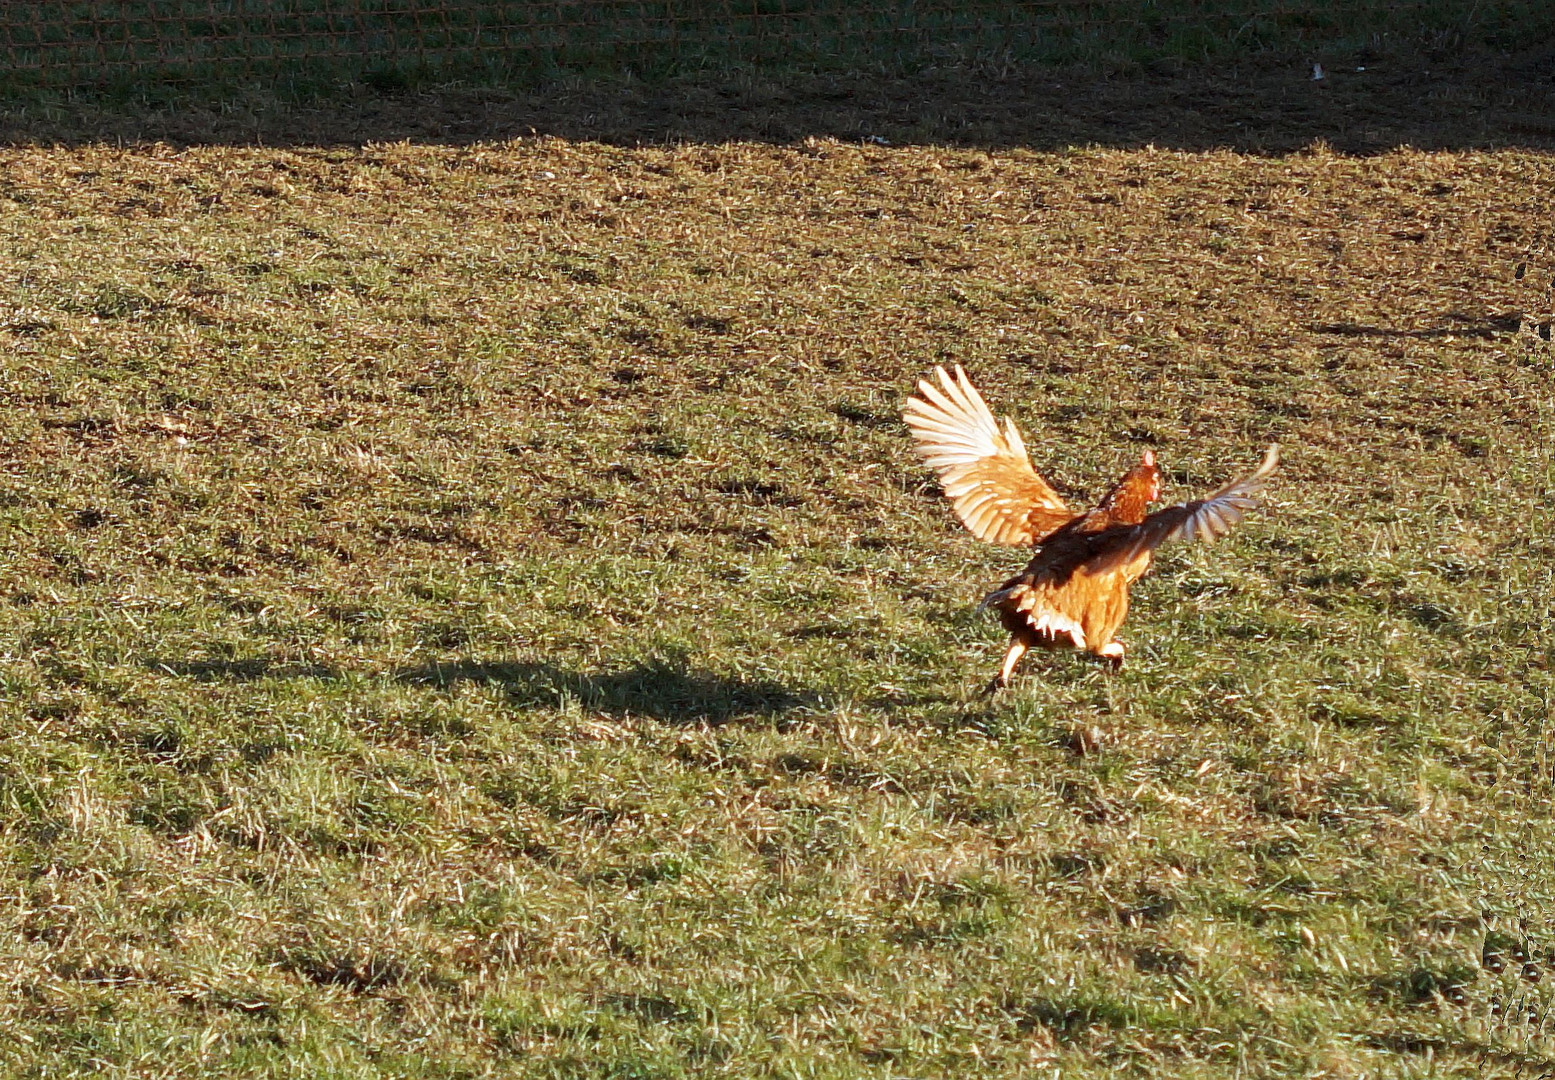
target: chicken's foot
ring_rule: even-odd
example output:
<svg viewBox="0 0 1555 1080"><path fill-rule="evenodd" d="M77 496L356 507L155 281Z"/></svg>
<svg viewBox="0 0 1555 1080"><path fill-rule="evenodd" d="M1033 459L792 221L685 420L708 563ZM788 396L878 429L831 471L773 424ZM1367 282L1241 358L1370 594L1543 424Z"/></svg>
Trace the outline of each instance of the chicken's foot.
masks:
<svg viewBox="0 0 1555 1080"><path fill-rule="evenodd" d="M1097 651L1097 655L1109 662L1110 668L1113 672L1120 671L1124 663L1125 647L1121 642L1114 640Z"/></svg>

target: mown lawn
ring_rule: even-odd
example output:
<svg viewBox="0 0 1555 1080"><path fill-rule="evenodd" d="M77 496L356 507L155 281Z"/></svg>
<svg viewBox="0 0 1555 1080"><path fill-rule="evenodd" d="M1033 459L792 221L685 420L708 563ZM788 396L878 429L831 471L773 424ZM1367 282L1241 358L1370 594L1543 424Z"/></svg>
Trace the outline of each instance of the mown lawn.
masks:
<svg viewBox="0 0 1555 1080"><path fill-rule="evenodd" d="M4 149L0 154L0 848L0 1054L10 1075L392 1077L1510 1077L1554 1074L1555 723L1552 719L1552 158L1520 151L1381 154L982 150L811 142L644 148L525 139L451 146ZM1014 411L1044 472L1080 503L1153 445L1177 497L1216 485L1281 440L1286 461L1266 507L1219 548L1172 549L1136 593L1121 676L1073 655L1034 656L1013 691L984 702L1003 636L974 603L1023 559L969 540L912 457L897 411L916 378L937 362L963 363L999 411Z"/></svg>

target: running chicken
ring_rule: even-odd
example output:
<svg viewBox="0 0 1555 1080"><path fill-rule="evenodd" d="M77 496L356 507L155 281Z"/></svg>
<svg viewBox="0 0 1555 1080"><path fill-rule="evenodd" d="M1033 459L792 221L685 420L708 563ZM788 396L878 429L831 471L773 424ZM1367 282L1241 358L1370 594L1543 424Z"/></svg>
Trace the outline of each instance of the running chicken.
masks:
<svg viewBox="0 0 1555 1080"><path fill-rule="evenodd" d="M1278 444L1271 445L1256 472L1229 483L1207 497L1147 513L1149 505L1160 497L1161 471L1149 449L1094 509L1076 515L1031 465L1022 439L1010 418L1000 426L958 364L953 378L941 367L936 369L940 387L922 379L902 412L922 459L935 470L957 516L975 537L998 544L1035 547L1035 555L1023 570L982 602L996 611L1012 638L1000 672L987 689L991 693L1007 685L1022 656L1032 647L1084 649L1120 668L1126 648L1114 637L1127 612L1130 586L1148 571L1156 547L1169 540L1201 538L1207 542L1226 534L1256 502L1255 497L1278 463Z"/></svg>

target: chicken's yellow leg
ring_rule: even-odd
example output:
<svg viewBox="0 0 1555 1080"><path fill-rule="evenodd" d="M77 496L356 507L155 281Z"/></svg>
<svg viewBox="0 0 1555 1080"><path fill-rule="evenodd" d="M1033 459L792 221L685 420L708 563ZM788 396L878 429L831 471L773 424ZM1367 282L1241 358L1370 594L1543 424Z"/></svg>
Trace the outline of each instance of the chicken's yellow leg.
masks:
<svg viewBox="0 0 1555 1080"><path fill-rule="evenodd" d="M985 690L985 695L991 695L1000 689L1007 687L1015 668L1029 647L1017 638L1012 640L1004 660L1000 674L993 679Z"/></svg>

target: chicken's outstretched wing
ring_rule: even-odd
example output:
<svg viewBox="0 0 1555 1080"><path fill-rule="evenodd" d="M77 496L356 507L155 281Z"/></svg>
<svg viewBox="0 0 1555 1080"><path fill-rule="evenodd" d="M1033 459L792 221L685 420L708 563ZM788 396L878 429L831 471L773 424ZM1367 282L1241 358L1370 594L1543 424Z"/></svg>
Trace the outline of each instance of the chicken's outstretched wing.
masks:
<svg viewBox="0 0 1555 1080"><path fill-rule="evenodd" d="M1021 435L1007 417L1002 428L958 364L953 379L942 366L935 368L941 387L920 379L917 393L903 408L903 418L911 430L919 455L937 472L942 487L961 521L978 539L1013 546L1030 546L1074 517L1055 490L1032 468Z"/></svg>
<svg viewBox="0 0 1555 1080"><path fill-rule="evenodd" d="M1151 514L1141 523L1116 539L1092 564L1097 570L1125 564L1168 541L1177 539L1213 541L1229 532L1257 502L1256 497L1278 464L1278 443L1270 445L1260 466L1252 474L1229 482L1205 498L1170 506Z"/></svg>

